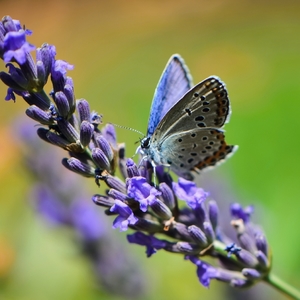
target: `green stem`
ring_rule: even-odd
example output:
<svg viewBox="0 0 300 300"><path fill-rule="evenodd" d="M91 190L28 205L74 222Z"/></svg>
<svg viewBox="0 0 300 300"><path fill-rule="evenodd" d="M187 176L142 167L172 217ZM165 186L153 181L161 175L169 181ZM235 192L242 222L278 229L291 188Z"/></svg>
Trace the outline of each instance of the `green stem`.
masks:
<svg viewBox="0 0 300 300"><path fill-rule="evenodd" d="M270 273L265 279L266 282L270 285L275 288L279 291L289 296L293 299L297 299L300 300L300 291L283 281L278 277L275 275Z"/></svg>

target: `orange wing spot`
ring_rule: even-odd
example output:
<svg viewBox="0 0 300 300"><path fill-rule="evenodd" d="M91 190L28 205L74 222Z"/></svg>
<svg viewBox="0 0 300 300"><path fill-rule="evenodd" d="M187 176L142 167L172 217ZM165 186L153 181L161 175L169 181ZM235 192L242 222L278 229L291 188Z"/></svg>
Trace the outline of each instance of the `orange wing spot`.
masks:
<svg viewBox="0 0 300 300"><path fill-rule="evenodd" d="M201 161L192 168L191 170L195 170L196 169L201 170L208 166L213 166L218 162L225 158L227 154L231 153L234 146L230 145L228 145L224 142L221 146L218 151L214 152L214 154L205 158L205 159Z"/></svg>

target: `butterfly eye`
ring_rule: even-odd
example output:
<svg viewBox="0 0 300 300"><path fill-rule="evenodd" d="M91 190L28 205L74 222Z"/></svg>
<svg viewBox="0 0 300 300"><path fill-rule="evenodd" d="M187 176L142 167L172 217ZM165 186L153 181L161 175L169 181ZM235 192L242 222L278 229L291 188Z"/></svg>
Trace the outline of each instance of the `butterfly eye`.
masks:
<svg viewBox="0 0 300 300"><path fill-rule="evenodd" d="M141 140L141 148L144 149L148 149L150 145L150 137L147 137Z"/></svg>

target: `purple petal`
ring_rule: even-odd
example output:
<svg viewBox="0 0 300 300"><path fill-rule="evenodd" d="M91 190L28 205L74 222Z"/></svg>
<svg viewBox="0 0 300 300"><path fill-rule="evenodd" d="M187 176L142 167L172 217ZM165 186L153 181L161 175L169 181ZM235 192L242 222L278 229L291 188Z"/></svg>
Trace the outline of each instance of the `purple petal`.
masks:
<svg viewBox="0 0 300 300"><path fill-rule="evenodd" d="M138 177L133 177L128 180L128 195L129 197L134 199L140 203L140 209L144 212L148 211L147 210L147 206L151 204L155 199L158 199L156 197L161 195L161 193L149 184L144 177L136 176Z"/></svg>
<svg viewBox="0 0 300 300"><path fill-rule="evenodd" d="M166 245L166 242L158 239L153 236L144 234L145 233L139 232L135 232L134 234L128 235L127 234L127 239L129 242L130 243L134 243L139 245L146 246L146 249L147 257L149 257L153 254L157 252L157 250L163 249Z"/></svg>
<svg viewBox="0 0 300 300"><path fill-rule="evenodd" d="M208 197L209 193L205 192L202 188L198 188L194 182L181 178L179 178L177 183L173 182L173 189L177 197L183 200L187 201L187 203L190 207L194 209L196 208Z"/></svg>
<svg viewBox="0 0 300 300"><path fill-rule="evenodd" d="M113 228L120 228L120 231L125 231L128 229L128 225L133 225L139 220L134 215L132 211L129 206L126 205L126 204L119 200L115 200L115 204L110 208L110 211L119 214L113 223Z"/></svg>
<svg viewBox="0 0 300 300"><path fill-rule="evenodd" d="M252 205L248 206L244 208L238 203L234 203L230 205L231 216L237 219L241 219L245 222L243 223L248 223L250 220L251 216L254 211L254 206Z"/></svg>
<svg viewBox="0 0 300 300"><path fill-rule="evenodd" d="M35 47L27 42L26 40L26 36L24 31L20 31L16 32L10 32L5 36L4 41L4 55L3 57L5 62L10 62L13 58L21 65L25 63L27 58L27 54L31 51L35 49Z"/></svg>
<svg viewBox="0 0 300 300"><path fill-rule="evenodd" d="M15 91L11 88L8 88L7 90L7 94L5 98L6 101L13 100L15 103L16 98L14 92Z"/></svg>
<svg viewBox="0 0 300 300"><path fill-rule="evenodd" d="M196 257L192 256L190 256L187 258L191 260L190 261L197 265L197 275L199 280L204 287L208 288L210 284L210 280L216 278L217 276L217 270L213 267L207 263L202 261Z"/></svg>

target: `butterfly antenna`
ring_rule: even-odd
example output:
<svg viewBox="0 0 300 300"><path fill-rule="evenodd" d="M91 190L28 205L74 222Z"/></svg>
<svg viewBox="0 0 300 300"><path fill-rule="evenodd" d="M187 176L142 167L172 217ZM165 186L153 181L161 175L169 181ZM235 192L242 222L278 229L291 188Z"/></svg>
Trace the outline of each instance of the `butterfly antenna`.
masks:
<svg viewBox="0 0 300 300"><path fill-rule="evenodd" d="M120 128L132 131L137 133L143 136L145 136L143 133L137 130L130 127L119 125L114 123L110 123L113 125L119 128Z"/></svg>

